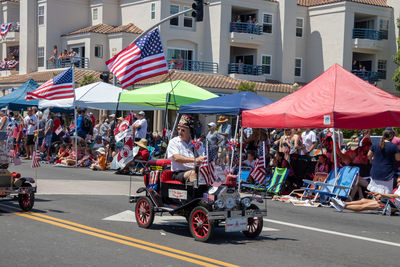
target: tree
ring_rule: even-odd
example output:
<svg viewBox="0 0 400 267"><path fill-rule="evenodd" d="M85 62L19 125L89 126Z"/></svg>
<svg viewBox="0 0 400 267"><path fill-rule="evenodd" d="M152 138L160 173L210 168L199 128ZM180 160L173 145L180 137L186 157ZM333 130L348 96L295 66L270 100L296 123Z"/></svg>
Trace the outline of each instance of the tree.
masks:
<svg viewBox="0 0 400 267"><path fill-rule="evenodd" d="M392 79L395 83L395 89L400 91L400 49L399 51L400 43L400 36L397 41L397 43L398 49L396 54L393 58L394 63L398 66L395 71L395 73ZM400 30L400 20L398 17L397 22L397 26Z"/></svg>
<svg viewBox="0 0 400 267"><path fill-rule="evenodd" d="M93 75L91 74L89 75L84 75L83 78L79 84L79 87L87 85L93 83L97 81Z"/></svg>
<svg viewBox="0 0 400 267"><path fill-rule="evenodd" d="M249 82L241 82L237 88L239 92L249 91L252 92L256 93L255 87L255 83Z"/></svg>

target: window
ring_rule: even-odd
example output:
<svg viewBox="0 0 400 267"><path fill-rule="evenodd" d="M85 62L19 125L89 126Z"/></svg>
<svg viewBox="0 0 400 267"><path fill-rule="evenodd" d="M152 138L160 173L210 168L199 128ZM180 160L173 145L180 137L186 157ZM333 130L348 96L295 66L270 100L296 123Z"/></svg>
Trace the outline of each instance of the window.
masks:
<svg viewBox="0 0 400 267"><path fill-rule="evenodd" d="M187 27L192 28L193 26L193 18L191 14L191 12L187 12L185 13L184 14L184 27ZM186 10L190 9L190 7L184 7L184 10Z"/></svg>
<svg viewBox="0 0 400 267"><path fill-rule="evenodd" d="M272 33L272 15L270 14L263 14L263 32L266 33Z"/></svg>
<svg viewBox="0 0 400 267"><path fill-rule="evenodd" d="M95 8L93 10L92 16L92 20L97 20L98 18L98 10L99 9Z"/></svg>
<svg viewBox="0 0 400 267"><path fill-rule="evenodd" d="M388 34L389 22L390 21L381 19L379 25L379 29L382 35L382 39L383 39L387 40L388 38Z"/></svg>
<svg viewBox="0 0 400 267"><path fill-rule="evenodd" d="M171 15L175 14L179 12L179 6L177 5L170 5L170 13ZM170 25L178 26L179 24L179 17L175 17L177 18L172 18L170 21Z"/></svg>
<svg viewBox="0 0 400 267"><path fill-rule="evenodd" d="M38 47L38 67L44 67L44 47Z"/></svg>
<svg viewBox="0 0 400 267"><path fill-rule="evenodd" d="M44 13L44 8L46 7L42 6L38 6L38 25L44 25L44 18L45 14Z"/></svg>
<svg viewBox="0 0 400 267"><path fill-rule="evenodd" d="M95 57L102 58L103 56L103 46L101 45L97 45L96 44L94 53Z"/></svg>
<svg viewBox="0 0 400 267"><path fill-rule="evenodd" d="M295 58L295 76L297 77L301 77L302 75L302 59L300 58Z"/></svg>
<svg viewBox="0 0 400 267"><path fill-rule="evenodd" d="M262 73L264 74L271 75L271 56L269 55L262 55Z"/></svg>
<svg viewBox="0 0 400 267"><path fill-rule="evenodd" d="M303 31L304 19L302 18L296 18L296 37L303 37Z"/></svg>
<svg viewBox="0 0 400 267"><path fill-rule="evenodd" d="M155 3L152 3L151 6L151 19L154 20L155 18L155 16L156 14L155 15L156 7Z"/></svg>
<svg viewBox="0 0 400 267"><path fill-rule="evenodd" d="M377 71L379 75L380 80L381 79L385 79L387 78L386 74L387 70L387 61L385 60L378 60L378 64Z"/></svg>

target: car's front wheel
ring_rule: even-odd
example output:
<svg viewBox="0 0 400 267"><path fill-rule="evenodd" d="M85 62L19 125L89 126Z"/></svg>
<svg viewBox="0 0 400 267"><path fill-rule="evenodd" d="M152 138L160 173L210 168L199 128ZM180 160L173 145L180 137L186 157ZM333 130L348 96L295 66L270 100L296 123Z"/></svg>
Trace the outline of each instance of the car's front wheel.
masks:
<svg viewBox="0 0 400 267"><path fill-rule="evenodd" d="M214 223L208 219L208 211L205 207L201 206L196 206L192 211L189 217L189 228L192 235L197 241L206 242L212 237L214 230Z"/></svg>
<svg viewBox="0 0 400 267"><path fill-rule="evenodd" d="M153 204L149 198L147 197L140 197L137 202L136 204L135 211L135 215L138 226L144 228L148 228L153 224L154 218L154 208Z"/></svg>

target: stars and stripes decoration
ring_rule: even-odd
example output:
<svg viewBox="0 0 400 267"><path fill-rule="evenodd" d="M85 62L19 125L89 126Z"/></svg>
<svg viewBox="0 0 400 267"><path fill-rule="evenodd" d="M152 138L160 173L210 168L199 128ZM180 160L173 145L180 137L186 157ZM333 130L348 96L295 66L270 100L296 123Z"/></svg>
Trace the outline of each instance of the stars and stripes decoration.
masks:
<svg viewBox="0 0 400 267"><path fill-rule="evenodd" d="M150 174L149 185L159 184L158 183L158 182L161 172L158 170L154 171L151 171Z"/></svg>
<svg viewBox="0 0 400 267"><path fill-rule="evenodd" d="M160 75L168 73L168 69L161 40L159 29L155 29L128 46L112 58L106 62L107 66L110 70L120 81L123 89L139 81Z"/></svg>
<svg viewBox="0 0 400 267"><path fill-rule="evenodd" d="M256 159L254 168L251 171L249 175L251 177L255 180L254 181L260 184L264 182L266 179L265 157L265 153L264 146L265 148L265 144L263 141L263 152L261 157Z"/></svg>
<svg viewBox="0 0 400 267"><path fill-rule="evenodd" d="M36 149L33 151L32 160L31 168L36 168L40 167L40 159L41 161L40 151L37 149Z"/></svg>
<svg viewBox="0 0 400 267"><path fill-rule="evenodd" d="M205 156L202 162L202 164L199 168L199 171L205 181L207 186L211 185L215 182L216 178L215 174L214 163L212 162L208 162L207 156Z"/></svg>
<svg viewBox="0 0 400 267"><path fill-rule="evenodd" d="M0 34L1 36L5 36L9 31L11 27L12 23L4 23L6 24L2 24L0 28Z"/></svg>
<svg viewBox="0 0 400 267"><path fill-rule="evenodd" d="M65 99L74 98L73 74L72 68L68 68L70 69L64 71L48 81L32 92L27 92L26 100L42 99L51 100Z"/></svg>

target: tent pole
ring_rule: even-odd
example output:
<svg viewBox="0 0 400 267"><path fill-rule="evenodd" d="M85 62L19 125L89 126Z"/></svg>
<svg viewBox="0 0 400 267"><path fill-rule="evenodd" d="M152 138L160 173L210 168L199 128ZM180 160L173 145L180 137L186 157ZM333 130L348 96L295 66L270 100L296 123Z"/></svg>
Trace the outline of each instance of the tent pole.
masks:
<svg viewBox="0 0 400 267"><path fill-rule="evenodd" d="M169 140L172 138L174 131L175 131L179 116L179 111L176 116L176 118L172 129L171 133L168 137L168 141Z"/></svg>
<svg viewBox="0 0 400 267"><path fill-rule="evenodd" d="M240 144L239 159L239 169L238 173L239 181L239 189L240 191L241 182L242 182L240 178L241 173L242 161L242 154L243 140L243 136L244 130L243 132L243 127L241 127L240 130L240 135L239 140Z"/></svg>
<svg viewBox="0 0 400 267"><path fill-rule="evenodd" d="M165 133L165 137L167 137L168 125L168 106L169 98L170 94L168 92L166 95L166 104L165 115L165 119L164 123L165 127L164 127L166 132Z"/></svg>
<svg viewBox="0 0 400 267"><path fill-rule="evenodd" d="M238 130L239 118L240 115L237 115L235 130L234 138L233 143L237 142L236 141L237 135ZM229 170L232 171L233 162L235 149L235 146L233 146L232 149L231 157L230 168Z"/></svg>
<svg viewBox="0 0 400 267"><path fill-rule="evenodd" d="M336 186L338 178L337 169L337 158L336 143L336 139L335 134L336 136L335 132L336 132L335 128L333 128L333 145L334 161L334 167L335 177L335 181L334 186Z"/></svg>
<svg viewBox="0 0 400 267"><path fill-rule="evenodd" d="M74 109L74 115L75 133L75 154L76 158L75 167L78 167L78 161L77 144L77 136L78 138L77 129L77 116L76 107L75 100L76 102L75 85L75 74L74 76L75 69L75 65L73 65L72 70L72 81L74 93L73 107Z"/></svg>

